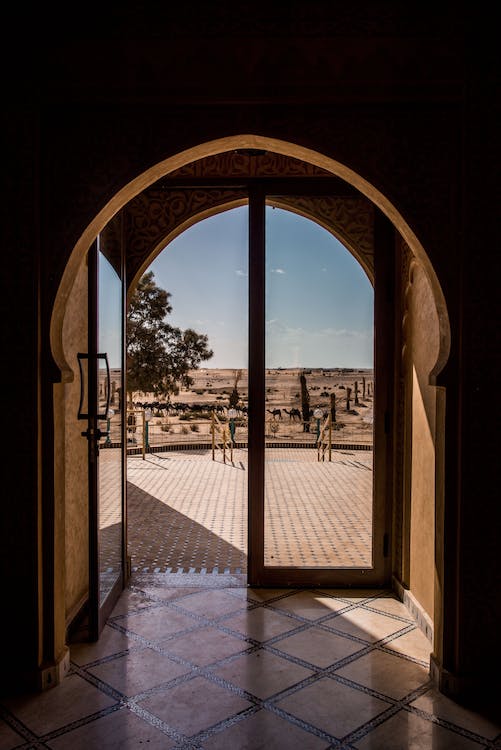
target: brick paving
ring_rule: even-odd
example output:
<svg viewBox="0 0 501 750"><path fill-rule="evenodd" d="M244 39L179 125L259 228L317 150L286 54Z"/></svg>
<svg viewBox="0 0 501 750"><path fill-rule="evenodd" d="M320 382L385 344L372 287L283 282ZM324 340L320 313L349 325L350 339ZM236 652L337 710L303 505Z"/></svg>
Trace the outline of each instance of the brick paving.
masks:
<svg viewBox="0 0 501 750"><path fill-rule="evenodd" d="M246 574L247 518L247 449L235 449L232 462L224 463L220 453L213 462L211 450L173 451L128 457L128 542L133 572ZM300 565L318 567L368 567L371 563L372 497L372 451L334 450L331 461L318 462L316 450L295 448L269 448L266 452L265 530L265 565Z"/></svg>

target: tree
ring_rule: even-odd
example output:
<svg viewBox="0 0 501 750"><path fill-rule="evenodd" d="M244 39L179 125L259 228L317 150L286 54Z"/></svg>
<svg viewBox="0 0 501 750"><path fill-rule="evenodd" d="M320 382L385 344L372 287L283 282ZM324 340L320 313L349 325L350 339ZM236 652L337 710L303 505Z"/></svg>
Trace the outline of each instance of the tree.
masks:
<svg viewBox="0 0 501 750"><path fill-rule="evenodd" d="M234 386L229 398L229 404L230 408L237 408L240 400L239 392L237 387L242 375L242 370L235 370L234 377Z"/></svg>
<svg viewBox="0 0 501 750"><path fill-rule="evenodd" d="M310 421L310 399L309 392L307 386L305 373L303 371L300 375L301 393L302 414L303 424L303 432L309 432L310 430L309 419Z"/></svg>
<svg viewBox="0 0 501 750"><path fill-rule="evenodd" d="M131 298L127 315L127 391L130 403L134 391L150 392L159 397L168 397L179 392L179 385L189 387L193 381L188 372L198 367L201 362L211 358L214 354L208 347L208 337L189 328L185 330L172 326L165 321L166 316L173 311L170 302L171 294L156 285L153 272L149 271L142 276Z"/></svg>

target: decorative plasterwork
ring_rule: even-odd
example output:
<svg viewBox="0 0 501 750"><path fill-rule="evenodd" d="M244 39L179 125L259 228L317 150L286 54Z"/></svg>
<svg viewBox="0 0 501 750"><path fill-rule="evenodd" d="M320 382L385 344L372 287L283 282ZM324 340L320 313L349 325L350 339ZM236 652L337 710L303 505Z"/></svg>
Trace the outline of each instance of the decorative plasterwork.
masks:
<svg viewBox="0 0 501 750"><path fill-rule="evenodd" d="M410 446L408 438L411 416L411 404L412 392L409 392L409 348L411 344L409 337L409 299L413 278L413 271L416 261L409 247L401 237L397 235L397 256L400 260L398 287L400 296L399 303L401 314L400 341L396 343L400 348L400 357L397 361L398 371L398 379L396 383L395 462L395 485L393 518L394 528L393 536L395 541L394 552L394 571L401 582L408 586L409 571L408 566L408 514L410 498L407 484L409 477Z"/></svg>
<svg viewBox="0 0 501 750"><path fill-rule="evenodd" d="M244 203L246 199L246 192L229 189L184 189L164 191L160 189L150 189L131 202L126 210L126 228L125 232L127 275L128 283L133 282L140 271L144 270L150 264L165 245L187 227L199 220L217 212L223 208Z"/></svg>
<svg viewBox="0 0 501 750"><path fill-rule="evenodd" d="M195 161L169 174L169 179L177 177L218 177L222 176L231 177L263 177L268 176L293 177L320 176L332 177L332 174L321 168L306 162L274 152L246 149L241 149L222 153Z"/></svg>
<svg viewBox="0 0 501 750"><path fill-rule="evenodd" d="M161 250L175 237L190 225L219 211L246 203L247 191L239 188L198 187L186 188L172 186L177 178L256 178L277 177L291 179L295 177L332 178L331 173L310 163L274 152L257 149L239 149L209 156L190 163L171 173L135 198L123 211L124 219L128 283L133 284ZM366 198L348 195L318 196L288 196L267 199L269 204L288 209L316 221L333 234L353 253L373 282L374 275L373 206Z"/></svg>

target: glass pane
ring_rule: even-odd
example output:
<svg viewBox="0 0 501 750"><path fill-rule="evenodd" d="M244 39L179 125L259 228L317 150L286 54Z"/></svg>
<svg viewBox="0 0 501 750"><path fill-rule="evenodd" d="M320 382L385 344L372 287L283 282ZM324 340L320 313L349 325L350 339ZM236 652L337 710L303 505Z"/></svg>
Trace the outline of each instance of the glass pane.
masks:
<svg viewBox="0 0 501 750"><path fill-rule="evenodd" d="M333 235L312 221L296 214L270 205L266 209L266 321L265 507L264 566L320 568L367 568L372 566L373 507L372 454L373 432L372 408L373 380L373 288L365 272L357 261Z"/></svg>
<svg viewBox="0 0 501 750"><path fill-rule="evenodd" d="M133 572L157 571L161 573L211 573L245 575L247 566L247 514L248 294L248 206L242 206L225 211L194 224L171 241L145 271L152 276L151 283L168 294L169 311L163 319L170 332L169 338L160 347L168 353L167 368L151 369L151 376L141 381L133 379L139 354L129 352L128 396L128 514L129 524L128 543ZM140 304L142 284L137 284L137 298L129 308L129 347L132 337L133 304ZM187 347L183 345L188 330L193 346L193 356L189 357ZM148 420L143 432L145 414Z"/></svg>
<svg viewBox="0 0 501 750"><path fill-rule="evenodd" d="M101 251L98 257L99 304L98 309L98 354L107 356L98 358L98 413L103 417L99 423L99 428L103 434L99 446L98 488L99 498L99 558L100 604L104 601L122 572L122 529L123 519L122 496L122 440L121 436L122 360L122 287L119 264L116 269Z"/></svg>

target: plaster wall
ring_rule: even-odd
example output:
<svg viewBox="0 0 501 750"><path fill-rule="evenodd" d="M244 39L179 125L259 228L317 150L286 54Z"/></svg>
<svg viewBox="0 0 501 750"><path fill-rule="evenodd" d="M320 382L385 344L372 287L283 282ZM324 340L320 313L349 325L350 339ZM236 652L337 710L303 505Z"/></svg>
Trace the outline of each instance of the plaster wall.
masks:
<svg viewBox="0 0 501 750"><path fill-rule="evenodd" d="M412 469L410 487L410 590L433 622L434 616L434 554L435 532L435 474L436 406L435 387L429 385L429 375L437 360L439 352L439 323L431 287L422 266L415 264L412 270L412 282L409 295L410 339L412 358Z"/></svg>
<svg viewBox="0 0 501 750"><path fill-rule="evenodd" d="M80 434L86 427L86 421L77 419L80 395L80 377L77 356L77 352L87 352L87 286L88 282L87 265L84 261L80 266L71 294L68 299L63 326L63 345L67 361L73 369L74 377L64 384L64 420L65 440L64 444L65 472L64 484L65 488L65 597L66 623L70 622L77 612L88 592L88 482L87 441Z"/></svg>

